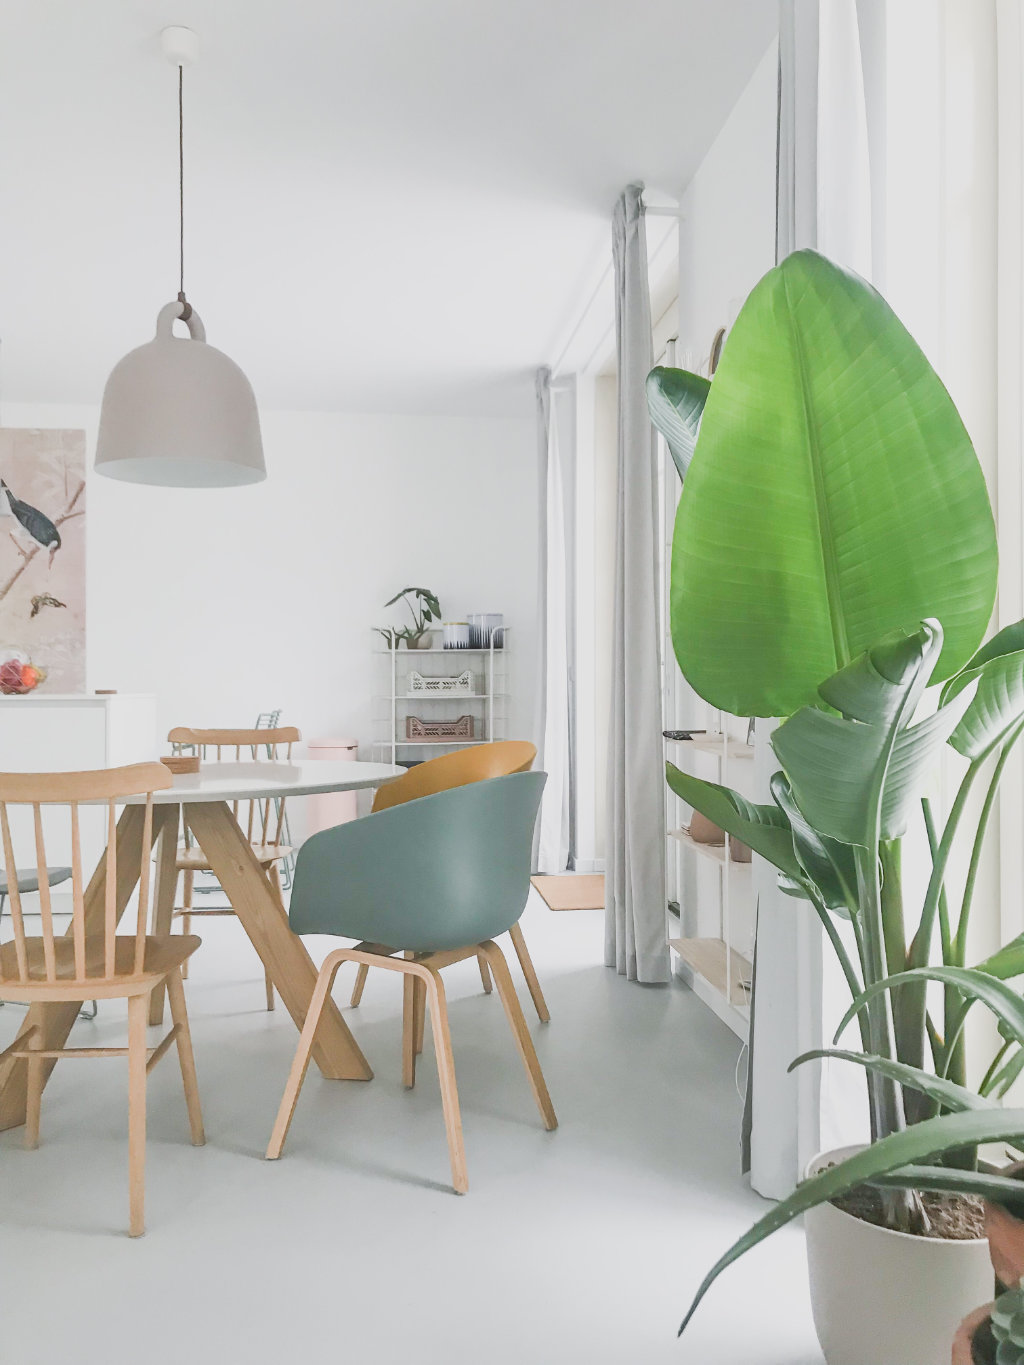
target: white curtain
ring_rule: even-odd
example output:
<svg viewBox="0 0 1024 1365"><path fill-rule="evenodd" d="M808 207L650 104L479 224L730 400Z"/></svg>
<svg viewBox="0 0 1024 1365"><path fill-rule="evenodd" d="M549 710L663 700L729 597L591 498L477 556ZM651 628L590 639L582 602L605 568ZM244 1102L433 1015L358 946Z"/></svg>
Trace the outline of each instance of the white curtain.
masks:
<svg viewBox="0 0 1024 1365"><path fill-rule="evenodd" d="M606 851L606 963L635 981L667 982L670 972L666 933L664 757L661 730L661 678L658 573L656 446L646 403L645 380L654 362L642 185L630 185L620 197L613 216L618 400L618 465Z"/></svg>
<svg viewBox="0 0 1024 1365"><path fill-rule="evenodd" d="M770 1198L789 1194L808 1160L820 1150L863 1138L863 1079L832 1064L804 1066L788 1076L787 1066L801 1052L822 1046L849 1000L845 983L829 951L823 953L821 928L811 907L780 894L773 868L757 858L754 872L758 901L758 926L744 1153L754 1188ZM872 182L861 36L856 0L780 0L777 259L809 246L870 279L872 275ZM758 721L755 739L755 776L759 799L770 801L768 781L777 767L770 745L772 722Z"/></svg>
<svg viewBox="0 0 1024 1365"><path fill-rule="evenodd" d="M563 457L560 411L572 390L553 384L550 368L542 367L536 375L540 509L539 614L538 719L536 732L539 737L537 767L548 774L537 830L534 864L540 873L557 874L565 872L571 861L572 731L571 647L573 635L571 500L570 462Z"/></svg>

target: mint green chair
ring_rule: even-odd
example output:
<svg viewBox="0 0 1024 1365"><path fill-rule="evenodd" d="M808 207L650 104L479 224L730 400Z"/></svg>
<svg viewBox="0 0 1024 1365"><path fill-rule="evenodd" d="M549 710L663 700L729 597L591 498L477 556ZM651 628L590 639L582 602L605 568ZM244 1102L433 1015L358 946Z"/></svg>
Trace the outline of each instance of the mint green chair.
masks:
<svg viewBox="0 0 1024 1365"><path fill-rule="evenodd" d="M558 1123L505 958L493 939L518 923L529 893L533 833L546 774L528 771L460 787L395 806L312 836L302 847L296 861L289 911L290 927L299 934L328 934L361 941L355 947L333 950L323 961L266 1154L269 1160L280 1157L308 1065L319 1021L339 967L348 960L404 974L403 1082L410 1088L415 1084L416 1055L422 1050L423 1002L429 1005L454 1188L460 1194L468 1189L461 1121L441 968L473 956L489 967L546 1128L552 1131Z"/></svg>

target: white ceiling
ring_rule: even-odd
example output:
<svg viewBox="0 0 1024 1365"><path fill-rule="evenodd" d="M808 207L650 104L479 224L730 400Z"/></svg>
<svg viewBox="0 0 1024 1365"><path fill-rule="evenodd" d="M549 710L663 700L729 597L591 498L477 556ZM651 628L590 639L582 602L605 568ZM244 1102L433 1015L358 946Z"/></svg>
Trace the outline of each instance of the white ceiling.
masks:
<svg viewBox="0 0 1024 1365"><path fill-rule="evenodd" d="M528 411L533 366L551 360L609 249L609 215L615 196L630 179L676 194L691 176L776 31L775 0L231 0L0 0L0 328L4 401L97 402L112 362L150 336L156 312L177 291L176 74L159 53L158 31L175 22L199 31L201 60L186 76L186 287L211 340L244 366L264 407L415 412L515 413Z"/></svg>

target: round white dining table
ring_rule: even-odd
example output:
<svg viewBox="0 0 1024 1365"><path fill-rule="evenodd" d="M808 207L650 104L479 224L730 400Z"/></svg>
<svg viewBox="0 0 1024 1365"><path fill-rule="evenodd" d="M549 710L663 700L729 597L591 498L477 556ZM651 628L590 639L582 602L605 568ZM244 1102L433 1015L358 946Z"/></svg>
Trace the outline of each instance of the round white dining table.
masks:
<svg viewBox="0 0 1024 1365"><path fill-rule="evenodd" d="M266 761L203 762L197 774L175 774L172 786L153 793L152 842L158 854L152 900L152 932L162 934L171 932L177 875L176 862L180 830L186 825L203 852L299 1031L303 1025L316 981L316 969L301 939L292 933L273 886L254 855L246 834L233 814L233 803L375 788L404 775L404 767L356 761L304 760ZM369 1080L373 1073L336 1006L331 1001L323 1013L312 1055L327 1078ZM118 919L124 912L138 883L143 857L146 797L127 798L117 825L115 906ZM35 1027L42 1029L43 1049L61 1050L80 1009L79 1003L34 1004L28 1012L21 1033ZM24 1123L26 1090L24 1065L0 1067L0 1130ZM106 858L102 858L85 895L86 924L102 924L106 902ZM161 1023L164 1005L163 992L153 991L150 1023Z"/></svg>

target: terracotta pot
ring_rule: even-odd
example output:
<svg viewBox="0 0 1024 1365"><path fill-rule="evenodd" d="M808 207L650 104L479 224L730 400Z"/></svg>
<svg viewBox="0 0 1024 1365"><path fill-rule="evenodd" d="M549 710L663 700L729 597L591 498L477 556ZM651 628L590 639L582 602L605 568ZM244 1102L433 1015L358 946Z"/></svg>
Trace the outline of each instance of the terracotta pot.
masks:
<svg viewBox="0 0 1024 1365"><path fill-rule="evenodd" d="M992 1292L992 1276L986 1240L950 1241L909 1235L869 1224L825 1203L806 1212L805 1225L813 1318L827 1365L936 1365L949 1357L950 1344L962 1319ZM808 1165L808 1177L862 1149L851 1147L820 1155Z"/></svg>
<svg viewBox="0 0 1024 1365"><path fill-rule="evenodd" d="M1017 1285L1024 1276L1024 1222L1001 1206L985 1201L985 1223L992 1265L1000 1283L1008 1287ZM1024 1165L1016 1165L1003 1173L1012 1176L1024 1175Z"/></svg>
<svg viewBox="0 0 1024 1365"><path fill-rule="evenodd" d="M953 1342L951 1365L974 1365L974 1358L972 1344L976 1330L987 1320L994 1304L987 1304L968 1315L960 1325Z"/></svg>

